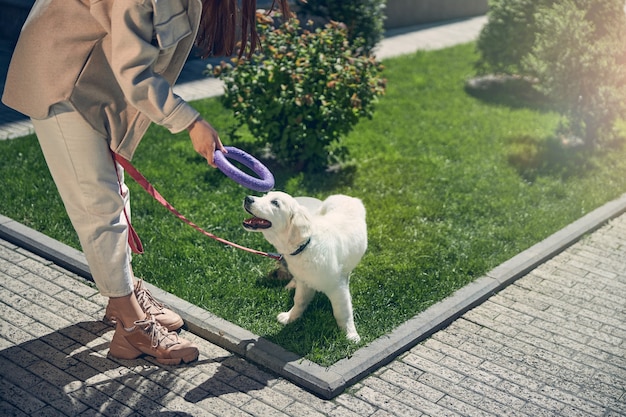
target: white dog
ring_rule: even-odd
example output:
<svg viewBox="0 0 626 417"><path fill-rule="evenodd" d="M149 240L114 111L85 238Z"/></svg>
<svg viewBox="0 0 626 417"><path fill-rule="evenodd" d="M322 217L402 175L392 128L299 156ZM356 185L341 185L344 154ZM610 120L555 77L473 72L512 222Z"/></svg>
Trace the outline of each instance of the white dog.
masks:
<svg viewBox="0 0 626 417"><path fill-rule="evenodd" d="M243 225L247 230L262 232L265 238L282 254L295 283L294 305L289 311L278 314L277 318L279 322L285 325L299 318L315 295L315 291L320 291L327 295L332 305L334 316L340 328L344 330L349 340L357 343L361 340L355 328L349 284L349 276L361 259L367 248L366 210L359 199L343 195L335 195L328 197L313 213L288 194L274 191L260 197L247 196L244 201L244 209L255 217L244 221Z"/></svg>

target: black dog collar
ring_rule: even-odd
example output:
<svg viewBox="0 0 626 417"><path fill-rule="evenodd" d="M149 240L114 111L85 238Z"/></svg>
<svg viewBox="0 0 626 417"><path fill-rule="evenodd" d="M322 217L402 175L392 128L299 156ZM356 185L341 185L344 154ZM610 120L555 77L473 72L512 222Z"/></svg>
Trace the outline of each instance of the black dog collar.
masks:
<svg viewBox="0 0 626 417"><path fill-rule="evenodd" d="M308 238L308 239L293 252L289 255L291 256L295 256L303 252L309 244L311 241L311 237Z"/></svg>

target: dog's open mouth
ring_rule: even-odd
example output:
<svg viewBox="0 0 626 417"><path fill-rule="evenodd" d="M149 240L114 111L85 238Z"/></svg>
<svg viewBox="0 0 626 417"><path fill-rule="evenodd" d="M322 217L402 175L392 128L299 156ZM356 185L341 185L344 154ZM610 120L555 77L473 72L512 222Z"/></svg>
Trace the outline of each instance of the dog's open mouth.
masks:
<svg viewBox="0 0 626 417"><path fill-rule="evenodd" d="M243 227L251 230L266 229L270 228L273 224L268 220L264 219L254 216L254 215L247 206L244 206L245 210L249 213L254 217L247 219L243 221Z"/></svg>
<svg viewBox="0 0 626 417"><path fill-rule="evenodd" d="M252 217L243 221L243 226L246 228L255 230L260 229L266 229L270 228L272 224L270 221L260 218L256 217Z"/></svg>

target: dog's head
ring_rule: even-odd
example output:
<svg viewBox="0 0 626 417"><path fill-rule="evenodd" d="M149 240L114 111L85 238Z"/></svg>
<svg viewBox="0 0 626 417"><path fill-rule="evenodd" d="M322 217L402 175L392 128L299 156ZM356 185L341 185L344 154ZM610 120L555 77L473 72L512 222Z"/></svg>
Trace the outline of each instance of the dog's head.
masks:
<svg viewBox="0 0 626 417"><path fill-rule="evenodd" d="M242 225L246 230L262 232L267 240L275 246L279 251L288 250L295 245L300 245L306 238L310 237L310 220L306 211L294 198L283 192L272 191L261 197L247 196L244 200L243 208L254 217L244 220Z"/></svg>

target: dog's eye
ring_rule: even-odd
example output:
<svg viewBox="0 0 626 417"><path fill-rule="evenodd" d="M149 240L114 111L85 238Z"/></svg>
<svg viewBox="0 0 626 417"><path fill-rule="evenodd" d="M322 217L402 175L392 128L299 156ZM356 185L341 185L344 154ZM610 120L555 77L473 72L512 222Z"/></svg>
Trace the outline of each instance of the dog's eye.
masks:
<svg viewBox="0 0 626 417"><path fill-rule="evenodd" d="M279 208L280 206L280 204L278 200L273 200L272 199L271 204Z"/></svg>

